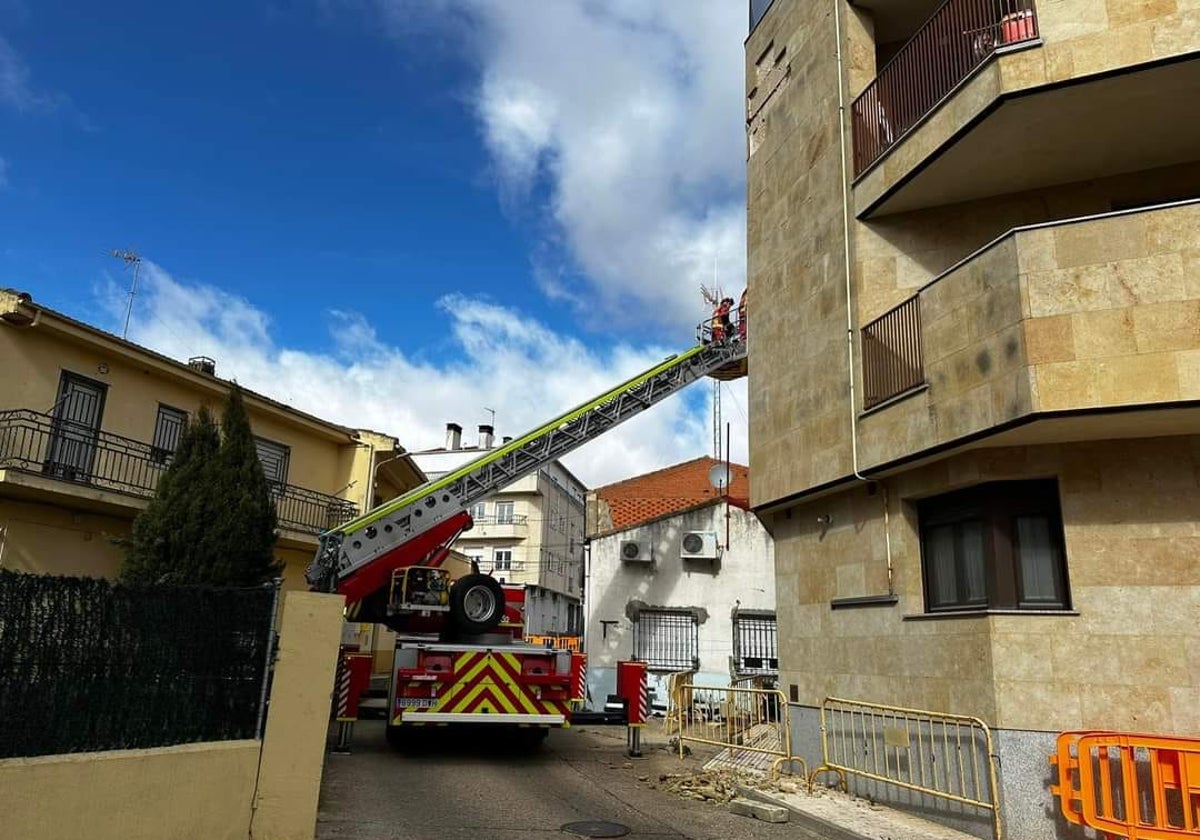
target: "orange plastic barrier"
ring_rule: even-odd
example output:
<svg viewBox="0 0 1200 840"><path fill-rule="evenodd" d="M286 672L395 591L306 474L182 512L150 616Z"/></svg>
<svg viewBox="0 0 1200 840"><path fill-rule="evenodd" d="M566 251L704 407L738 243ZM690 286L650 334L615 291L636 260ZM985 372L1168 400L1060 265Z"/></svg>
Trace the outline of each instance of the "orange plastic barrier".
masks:
<svg viewBox="0 0 1200 840"><path fill-rule="evenodd" d="M1200 739L1102 731L1076 731L1060 733L1050 764L1058 767L1058 783L1049 789L1059 799L1064 819L1109 835L1137 840L1171 840L1200 837Z"/></svg>

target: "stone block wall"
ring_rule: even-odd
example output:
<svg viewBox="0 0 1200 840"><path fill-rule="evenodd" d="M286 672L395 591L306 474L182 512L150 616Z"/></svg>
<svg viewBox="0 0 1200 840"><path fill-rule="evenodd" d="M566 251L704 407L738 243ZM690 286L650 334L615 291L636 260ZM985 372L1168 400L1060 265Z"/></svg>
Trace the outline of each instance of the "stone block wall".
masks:
<svg viewBox="0 0 1200 840"><path fill-rule="evenodd" d="M1200 435L977 450L907 472L886 482L891 558L897 605L832 610L831 599L886 594L888 565L882 487L871 496L863 486L800 505L774 516L782 686L797 685L799 703L816 706L827 695L978 716L994 726L1009 729L1052 731L1076 728L1108 728L1200 736L1200 713L1195 702L1200 682L1200 563ZM1050 615L997 613L933 618L925 616L916 500L983 481L1058 477L1073 611Z"/></svg>

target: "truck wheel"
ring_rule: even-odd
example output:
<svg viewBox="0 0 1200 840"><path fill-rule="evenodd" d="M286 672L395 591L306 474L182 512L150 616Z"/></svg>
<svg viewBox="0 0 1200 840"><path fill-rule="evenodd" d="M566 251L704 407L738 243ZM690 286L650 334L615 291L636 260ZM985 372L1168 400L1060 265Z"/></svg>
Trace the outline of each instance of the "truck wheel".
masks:
<svg viewBox="0 0 1200 840"><path fill-rule="evenodd" d="M504 615L505 604L504 593L498 581L486 574L469 574L455 582L450 591L450 616L452 622L460 633L467 635L477 635L489 632L499 624Z"/></svg>

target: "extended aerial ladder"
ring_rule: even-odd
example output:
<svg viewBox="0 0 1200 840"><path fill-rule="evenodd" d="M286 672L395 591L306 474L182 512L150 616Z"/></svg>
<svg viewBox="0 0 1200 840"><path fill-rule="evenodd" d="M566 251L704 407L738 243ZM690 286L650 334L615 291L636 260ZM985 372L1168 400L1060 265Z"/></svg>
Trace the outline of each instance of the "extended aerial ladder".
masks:
<svg viewBox="0 0 1200 840"><path fill-rule="evenodd" d="M469 508L512 482L573 451L707 375L725 380L746 374L746 346L744 330L714 343L709 325L702 325L698 333L700 343L557 417L547 423L445 475L381 505L321 536L319 551L305 573L313 589L343 594L351 606L387 590L397 570L414 566L439 566L457 537L472 526Z"/></svg>

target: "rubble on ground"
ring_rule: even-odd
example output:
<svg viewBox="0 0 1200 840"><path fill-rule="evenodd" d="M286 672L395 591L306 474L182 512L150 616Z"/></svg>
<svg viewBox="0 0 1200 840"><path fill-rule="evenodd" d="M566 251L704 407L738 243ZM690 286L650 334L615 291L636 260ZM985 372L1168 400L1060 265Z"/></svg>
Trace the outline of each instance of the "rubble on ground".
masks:
<svg viewBox="0 0 1200 840"><path fill-rule="evenodd" d="M656 782L652 781L647 784L650 788L667 792L685 799L714 802L721 804L730 802L738 793L738 787L751 788L765 792L796 793L806 789L799 779L785 776L776 781L754 773L741 773L722 769L666 774L660 774Z"/></svg>

